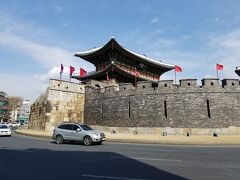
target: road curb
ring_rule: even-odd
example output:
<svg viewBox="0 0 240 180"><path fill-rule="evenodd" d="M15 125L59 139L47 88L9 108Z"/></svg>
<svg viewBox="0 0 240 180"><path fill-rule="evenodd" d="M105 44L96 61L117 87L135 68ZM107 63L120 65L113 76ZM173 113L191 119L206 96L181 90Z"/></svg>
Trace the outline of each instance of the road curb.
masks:
<svg viewBox="0 0 240 180"><path fill-rule="evenodd" d="M155 144L171 146L171 145L174 146L211 146L218 147L222 146L229 147L240 147L240 144L233 144L227 143L229 144L224 143L220 144L221 143L202 143L184 142L179 142L173 141L175 142L169 141L164 141L164 142L153 140L148 140L130 139L112 138L106 138L106 142L126 143L146 144ZM48 135L41 135L29 133L23 132L19 130L16 130L15 133L18 134L27 136L40 138L47 139L52 139L52 137Z"/></svg>
<svg viewBox="0 0 240 180"><path fill-rule="evenodd" d="M31 134L23 132L16 130L15 133L18 134L32 137L42 138L47 139L51 139L51 136L41 135Z"/></svg>
<svg viewBox="0 0 240 180"><path fill-rule="evenodd" d="M149 141L139 140L127 139L129 140L123 139L107 139L106 142L112 142L127 143L132 144L130 143L141 144L156 144L170 146L196 146L205 147L203 146L212 147L223 147L221 146L228 147L240 147L240 144L227 144L222 143L222 144L200 143L180 142L170 142L163 141L165 142L156 141L152 140L154 141L147 140Z"/></svg>

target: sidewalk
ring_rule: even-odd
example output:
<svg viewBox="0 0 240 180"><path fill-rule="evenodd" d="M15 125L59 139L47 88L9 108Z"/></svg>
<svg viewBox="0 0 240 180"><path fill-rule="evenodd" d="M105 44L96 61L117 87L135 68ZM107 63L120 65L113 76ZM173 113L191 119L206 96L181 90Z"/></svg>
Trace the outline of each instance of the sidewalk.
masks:
<svg viewBox="0 0 240 180"><path fill-rule="evenodd" d="M175 145L194 145L225 146L240 146L240 135L223 135L218 137L208 136L189 136L189 137L181 135L173 135L165 136L157 135L141 134L135 135L122 133L110 134L112 133L105 132L107 142L114 142L135 143L145 143L154 144ZM51 139L52 133L52 132L35 131L26 129L23 129L14 131L18 134L44 138Z"/></svg>

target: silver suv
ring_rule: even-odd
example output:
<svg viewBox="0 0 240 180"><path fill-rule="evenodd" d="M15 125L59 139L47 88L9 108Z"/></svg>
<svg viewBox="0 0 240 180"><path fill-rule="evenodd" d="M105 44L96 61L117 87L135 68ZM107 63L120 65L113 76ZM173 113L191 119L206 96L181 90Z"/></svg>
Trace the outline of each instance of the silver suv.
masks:
<svg viewBox="0 0 240 180"><path fill-rule="evenodd" d="M65 141L79 141L83 142L84 145L90 145L93 143L102 144L102 143L105 139L105 135L102 131L94 130L89 126L84 124L70 123L65 123L58 125L53 131L52 139L54 139L57 144L60 144L64 142Z"/></svg>

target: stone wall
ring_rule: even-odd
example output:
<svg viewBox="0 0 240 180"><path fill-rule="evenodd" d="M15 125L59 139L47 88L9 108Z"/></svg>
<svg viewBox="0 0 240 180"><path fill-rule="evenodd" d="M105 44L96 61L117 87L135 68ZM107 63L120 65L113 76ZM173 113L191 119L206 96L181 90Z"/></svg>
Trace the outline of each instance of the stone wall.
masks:
<svg viewBox="0 0 240 180"><path fill-rule="evenodd" d="M103 126L93 125L94 129L102 130L105 132L114 133L115 134L122 133L132 134L134 135L138 134L165 135L209 135L211 136L215 134L218 135L240 135L240 127L232 126L230 126L226 128L180 128L160 127L115 127Z"/></svg>
<svg viewBox="0 0 240 180"><path fill-rule="evenodd" d="M29 129L39 130L46 131L52 131L55 126L59 123L64 121L75 122L83 122L83 117L85 94L84 96L85 90L84 85L70 82L51 79L48 87L45 94L44 94L37 99L31 107L31 112L29 122Z"/></svg>
<svg viewBox="0 0 240 180"><path fill-rule="evenodd" d="M136 88L129 84L110 85L103 87L93 83L85 86L85 123L93 125L116 127L159 127L182 128L223 128L231 126L240 127L240 87L238 79L224 79L220 85L218 79L203 79L201 86L197 86L197 79L185 79L180 81L179 85L173 84L173 80L162 80L157 83L147 82L139 82Z"/></svg>

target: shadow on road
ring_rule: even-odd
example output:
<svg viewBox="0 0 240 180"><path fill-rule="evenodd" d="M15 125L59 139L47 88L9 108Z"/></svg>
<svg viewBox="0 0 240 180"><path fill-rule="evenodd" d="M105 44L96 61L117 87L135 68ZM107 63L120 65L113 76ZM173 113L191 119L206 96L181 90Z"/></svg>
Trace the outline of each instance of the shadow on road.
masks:
<svg viewBox="0 0 240 180"><path fill-rule="evenodd" d="M0 169L1 179L12 180L20 179L29 180L51 180L58 179L56 180L85 179L113 179L124 180L131 179L129 180L156 179L156 180L163 179L185 179L181 177L153 167L133 159L115 153L107 152L97 152L75 151L55 151L44 149L32 149L18 150L0 149Z"/></svg>

